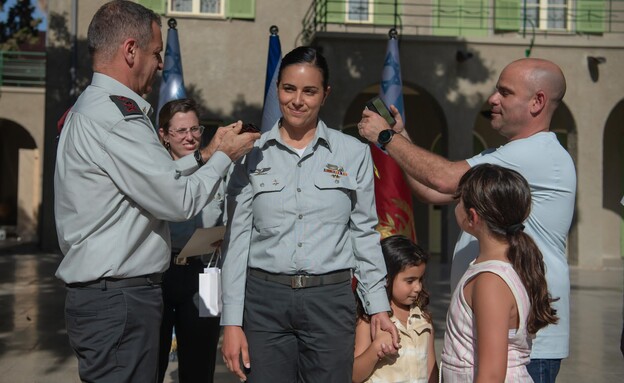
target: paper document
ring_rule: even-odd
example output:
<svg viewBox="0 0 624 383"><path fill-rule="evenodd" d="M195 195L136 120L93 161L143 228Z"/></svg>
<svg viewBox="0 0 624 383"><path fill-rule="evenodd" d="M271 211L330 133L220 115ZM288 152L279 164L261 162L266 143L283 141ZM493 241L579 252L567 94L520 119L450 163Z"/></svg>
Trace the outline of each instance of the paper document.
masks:
<svg viewBox="0 0 624 383"><path fill-rule="evenodd" d="M216 226L218 227L206 228L200 228L195 231L190 239L177 257L176 264L186 264L186 257L196 256L213 252L215 248L212 244L223 239L225 232L225 226Z"/></svg>

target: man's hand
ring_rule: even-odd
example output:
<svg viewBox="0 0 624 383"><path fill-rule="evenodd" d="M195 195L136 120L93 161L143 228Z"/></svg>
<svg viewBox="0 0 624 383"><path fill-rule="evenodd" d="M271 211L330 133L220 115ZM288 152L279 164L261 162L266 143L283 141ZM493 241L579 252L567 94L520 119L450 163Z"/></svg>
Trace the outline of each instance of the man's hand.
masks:
<svg viewBox="0 0 624 383"><path fill-rule="evenodd" d="M372 143L377 143L378 136L381 131L388 129L392 129L397 133L404 134L404 124L401 116L397 108L391 104L390 109L396 121L395 125L391 127L382 116L375 112L366 108L362 111L362 118L358 125L358 131L361 136Z"/></svg>
<svg viewBox="0 0 624 383"><path fill-rule="evenodd" d="M390 319L387 312L382 312L371 315L370 319L371 327L371 338L375 340L377 328L388 332L392 335L392 340L393 344L389 345L390 349L384 354L397 354L400 347L398 331L395 326Z"/></svg>
<svg viewBox="0 0 624 383"><path fill-rule="evenodd" d="M242 363L247 370L251 368L249 359L248 346L245 334L240 326L227 325L223 327L223 337L222 348L221 350L226 367L242 381L246 381L246 376L241 367L241 356L242 358Z"/></svg>
<svg viewBox="0 0 624 383"><path fill-rule="evenodd" d="M225 127L219 127L213 138L207 146L201 150L202 156L205 162L217 151L221 151L228 155L232 161L235 161L250 151L253 147L255 141L260 137L260 133L244 133L240 134L242 127L242 121L238 121Z"/></svg>

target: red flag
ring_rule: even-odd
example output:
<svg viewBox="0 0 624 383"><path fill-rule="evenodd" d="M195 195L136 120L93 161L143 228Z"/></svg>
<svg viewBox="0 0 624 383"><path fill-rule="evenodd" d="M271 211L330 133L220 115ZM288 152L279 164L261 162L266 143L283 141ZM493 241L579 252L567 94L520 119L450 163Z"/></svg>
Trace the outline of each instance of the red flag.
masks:
<svg viewBox="0 0 624 383"><path fill-rule="evenodd" d="M403 172L396 162L388 155L375 145L371 144L371 151L374 164L376 208L379 220L376 230L380 232L382 238L397 234L403 235L411 239L416 242L416 235L414 227L414 219L411 193L406 182L403 177Z"/></svg>

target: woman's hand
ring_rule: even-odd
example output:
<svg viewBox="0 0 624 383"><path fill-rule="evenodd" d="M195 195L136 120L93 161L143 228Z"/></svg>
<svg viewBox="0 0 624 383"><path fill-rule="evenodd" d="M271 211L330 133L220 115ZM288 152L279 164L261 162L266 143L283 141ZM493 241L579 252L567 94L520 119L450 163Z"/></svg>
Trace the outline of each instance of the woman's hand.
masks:
<svg viewBox="0 0 624 383"><path fill-rule="evenodd" d="M377 353L377 358L381 359L387 356L392 356L397 354L392 352L393 347L393 343L392 334L386 331L381 330L381 326L380 321L376 321L375 326L375 335L372 343L374 348Z"/></svg>
<svg viewBox="0 0 624 383"><path fill-rule="evenodd" d="M382 312L371 315L370 319L371 327L371 335L372 339L376 339L377 333L377 329L388 332L391 336L392 340L392 343L388 344L389 349L384 353L385 355L392 354L398 354L398 349L400 348L398 331L396 327L392 321L391 321L387 312Z"/></svg>
<svg viewBox="0 0 624 383"><path fill-rule="evenodd" d="M223 359L226 367L242 381L246 381L246 376L241 366L241 357L242 359L242 363L245 369L250 369L251 367L249 358L248 345L245 334L240 326L226 325L228 326L223 326L223 338L222 349Z"/></svg>

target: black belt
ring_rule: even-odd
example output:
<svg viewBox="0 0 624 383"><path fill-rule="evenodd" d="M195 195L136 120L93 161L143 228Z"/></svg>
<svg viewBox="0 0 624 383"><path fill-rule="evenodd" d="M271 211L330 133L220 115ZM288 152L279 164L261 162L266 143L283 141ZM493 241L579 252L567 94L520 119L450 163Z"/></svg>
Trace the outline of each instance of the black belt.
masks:
<svg viewBox="0 0 624 383"><path fill-rule="evenodd" d="M259 278L263 280L277 283L288 286L294 289L313 287L336 284L344 282L351 281L352 275L351 270L343 270L321 275L298 274L294 275L269 273L260 269L249 269L249 275Z"/></svg>
<svg viewBox="0 0 624 383"><path fill-rule="evenodd" d="M154 274L125 278L101 278L97 280L88 282L79 282L66 284L67 287L72 288L97 288L103 290L118 288L124 288L144 286L152 286L162 284L162 273L154 273Z"/></svg>

